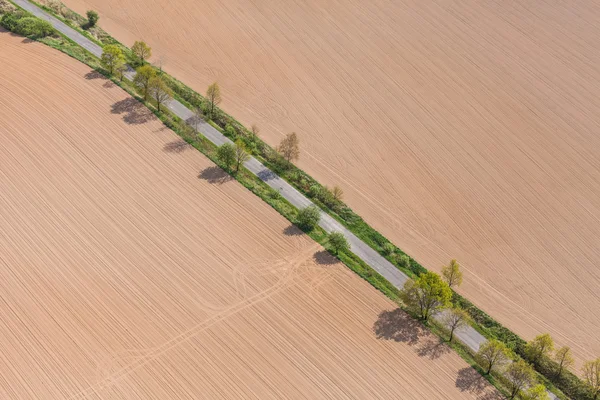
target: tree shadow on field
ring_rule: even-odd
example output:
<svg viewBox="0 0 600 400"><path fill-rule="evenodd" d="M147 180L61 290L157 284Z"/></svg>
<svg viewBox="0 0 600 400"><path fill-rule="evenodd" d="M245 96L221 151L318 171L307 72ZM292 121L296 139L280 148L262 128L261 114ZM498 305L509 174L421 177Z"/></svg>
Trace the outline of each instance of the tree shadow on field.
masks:
<svg viewBox="0 0 600 400"><path fill-rule="evenodd" d="M115 102L111 107L111 113L116 114L125 114L122 119L128 124L142 124L150 121L155 118L151 111L138 101L131 97Z"/></svg>
<svg viewBox="0 0 600 400"><path fill-rule="evenodd" d="M478 399L483 400L494 400L502 398L494 391L490 389L490 385L485 378L480 375L476 370L471 367L466 367L460 370L459 370L455 386L462 392L466 392L477 396Z"/></svg>
<svg viewBox="0 0 600 400"><path fill-rule="evenodd" d="M212 184L222 184L234 179L223 170L217 166L213 166L205 169L198 175L198 179L202 179Z"/></svg>
<svg viewBox="0 0 600 400"><path fill-rule="evenodd" d="M304 232L299 228L295 225L291 224L293 225L290 225L283 230L284 235L289 236L300 236L304 235Z"/></svg>
<svg viewBox="0 0 600 400"><path fill-rule="evenodd" d="M97 71L96 70L92 70L90 71L84 75L84 78L88 80L101 79L107 79L106 77Z"/></svg>
<svg viewBox="0 0 600 400"><path fill-rule="evenodd" d="M398 342L406 343L412 345L416 345L419 341L420 337L424 334L424 329L419 322L412 318L405 312L399 308L391 311L387 310L380 313L377 320L374 324L373 331L378 339L391 340Z"/></svg>
<svg viewBox="0 0 600 400"><path fill-rule="evenodd" d="M326 250L322 250L317 252L313 255L313 258L318 265L333 265L338 263L339 262L337 258L336 258L327 251Z"/></svg>
<svg viewBox="0 0 600 400"><path fill-rule="evenodd" d="M445 354L449 354L451 350L450 347L443 342L442 339L436 336L437 337L429 337L423 341L417 352L418 355L422 357L427 357L433 360L438 358Z"/></svg>
<svg viewBox="0 0 600 400"><path fill-rule="evenodd" d="M104 88L112 88L118 86L115 83L110 80L107 80L103 85Z"/></svg>
<svg viewBox="0 0 600 400"><path fill-rule="evenodd" d="M192 146L183 140L179 139L168 143L164 145L163 150L164 151L168 153L181 153L188 149L190 149Z"/></svg>

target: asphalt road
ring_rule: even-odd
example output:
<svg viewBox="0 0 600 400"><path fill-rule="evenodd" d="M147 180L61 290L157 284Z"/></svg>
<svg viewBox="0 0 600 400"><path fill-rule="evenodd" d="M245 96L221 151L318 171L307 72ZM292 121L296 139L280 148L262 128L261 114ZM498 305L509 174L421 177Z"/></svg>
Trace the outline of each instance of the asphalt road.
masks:
<svg viewBox="0 0 600 400"><path fill-rule="evenodd" d="M319 225L327 232L342 232L350 244L351 251L400 290L409 278L392 264L330 216L321 211L321 219ZM314 204L289 184L257 160L252 157L244 165L247 169L272 188L280 192L281 196L298 208L303 208ZM59 31L98 57L102 55L102 48L72 28L26 0L12 0L18 5L38 17L48 21ZM473 352L477 352L481 345L487 340L471 326L459 329L455 333L455 337L470 348ZM198 125L198 130L209 140L216 145L220 146L225 143L232 143L230 140L209 124L203 121ZM167 106L173 113L184 120L189 121L194 117L193 112L176 100L171 100ZM130 66L125 75L129 80L133 79L134 71ZM433 317L439 321L443 316L443 312ZM558 399L554 394L548 392L551 399Z"/></svg>

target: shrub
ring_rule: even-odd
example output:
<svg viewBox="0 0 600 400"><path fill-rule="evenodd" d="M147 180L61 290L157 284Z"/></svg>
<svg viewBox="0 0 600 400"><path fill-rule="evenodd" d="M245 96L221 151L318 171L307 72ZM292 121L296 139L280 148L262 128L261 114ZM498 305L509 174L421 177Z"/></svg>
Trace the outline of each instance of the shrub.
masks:
<svg viewBox="0 0 600 400"><path fill-rule="evenodd" d="M329 235L329 244L334 254L338 255L340 251L345 252L349 250L349 245L345 237L342 233L338 232L334 232Z"/></svg>
<svg viewBox="0 0 600 400"><path fill-rule="evenodd" d="M410 270L410 258L406 255L401 255L398 259L398 263L400 266L401 267Z"/></svg>
<svg viewBox="0 0 600 400"><path fill-rule="evenodd" d="M48 22L35 17L23 17L16 22L13 32L17 33L21 35L36 38L40 38L52 35L56 33L55 28Z"/></svg>
<svg viewBox="0 0 600 400"><path fill-rule="evenodd" d="M321 186L316 184L311 186L308 193L311 198L315 198L319 199L321 191Z"/></svg>
<svg viewBox="0 0 600 400"><path fill-rule="evenodd" d="M382 251L385 256L388 256L392 254L395 250L395 246L391 243L387 242L389 243L384 244L383 248L382 246Z"/></svg>
<svg viewBox="0 0 600 400"><path fill-rule="evenodd" d="M298 212L297 223L299 227L306 231L310 231L315 228L318 224L320 220L320 212L319 208L313 205L302 209Z"/></svg>
<svg viewBox="0 0 600 400"><path fill-rule="evenodd" d="M235 160L235 146L230 143L225 143L217 149L217 157L220 162L225 165L226 169L231 169L232 166Z"/></svg>
<svg viewBox="0 0 600 400"><path fill-rule="evenodd" d="M86 14L88 19L87 26L89 28L94 27L97 23L99 19L99 16L97 12L92 10L88 10Z"/></svg>

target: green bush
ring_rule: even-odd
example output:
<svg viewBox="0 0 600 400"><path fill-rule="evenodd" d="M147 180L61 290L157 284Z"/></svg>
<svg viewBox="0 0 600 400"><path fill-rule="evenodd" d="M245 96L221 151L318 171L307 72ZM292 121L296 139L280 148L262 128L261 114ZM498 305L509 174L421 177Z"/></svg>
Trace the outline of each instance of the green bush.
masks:
<svg viewBox="0 0 600 400"><path fill-rule="evenodd" d="M56 34L57 32L52 25L48 22L35 17L28 13L20 11L5 14L0 21L0 25L12 32L25 36L36 38L41 38Z"/></svg>
<svg viewBox="0 0 600 400"><path fill-rule="evenodd" d="M320 219L320 209L314 205L302 209L298 212L297 223L299 227L306 231L310 231L315 228L318 224Z"/></svg>
<svg viewBox="0 0 600 400"><path fill-rule="evenodd" d="M349 249L349 244L343 234L339 232L334 232L329 235L329 244L332 251L337 255L341 252L347 252Z"/></svg>
<svg viewBox="0 0 600 400"><path fill-rule="evenodd" d="M88 21L87 22L87 28L89 28L94 27L97 23L99 19L99 16L97 12L92 10L90 10L86 13Z"/></svg>
<svg viewBox="0 0 600 400"><path fill-rule="evenodd" d="M41 38L55 34L56 34L55 28L48 22L35 17L25 17L18 20L16 24L14 32L25 36L37 38Z"/></svg>
<svg viewBox="0 0 600 400"><path fill-rule="evenodd" d="M386 242L382 248L382 251L385 256L388 256L392 254L395 250L395 246L391 243L388 242L387 244Z"/></svg>

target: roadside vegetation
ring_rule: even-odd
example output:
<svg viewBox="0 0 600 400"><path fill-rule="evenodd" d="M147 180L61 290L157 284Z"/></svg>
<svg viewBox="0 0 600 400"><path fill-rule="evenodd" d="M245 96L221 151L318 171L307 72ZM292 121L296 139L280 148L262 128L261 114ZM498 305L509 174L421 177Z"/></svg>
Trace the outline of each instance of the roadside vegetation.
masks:
<svg viewBox="0 0 600 400"><path fill-rule="evenodd" d="M87 20L55 1L46 1L45 8L97 43L103 45L104 52L100 60L30 14L17 9L5 0L0 0L1 25L14 32L33 38L62 51L83 62L111 79L139 101L147 105L164 124L230 174L242 184L303 230L356 273L397 303L414 317L419 319L435 333L446 339L449 345L502 392L511 398L544 399L544 386L566 399L558 388L572 399L597 400L600 390L600 359L585 363L582 380L572 373L573 360L569 347L564 347L554 352L552 338L546 333L527 343L453 290L462 284L462 271L456 259L443 268L441 276L427 270L367 224L344 203L342 189L336 186L329 188L320 184L293 164L301 155L300 141L296 133L287 134L275 150L260 139L260 129L254 125L249 130L217 107L223 98L217 82L209 86L205 98L162 71L162 64L158 67L147 63L153 50L142 41L135 42L134 49L127 49L96 26L98 19L88 12ZM400 291L352 253L344 236L339 233L328 234L318 226L321 208L411 278ZM243 167L250 154L289 182L318 206L298 210L267 185ZM489 340L473 355L465 346L454 340L456 330L470 324ZM217 147L198 133L198 124L204 118L235 143ZM174 97L194 111L196 122L190 125L171 113L163 106ZM126 63L137 69L132 83L123 78ZM441 311L444 315L440 322L430 317Z"/></svg>

